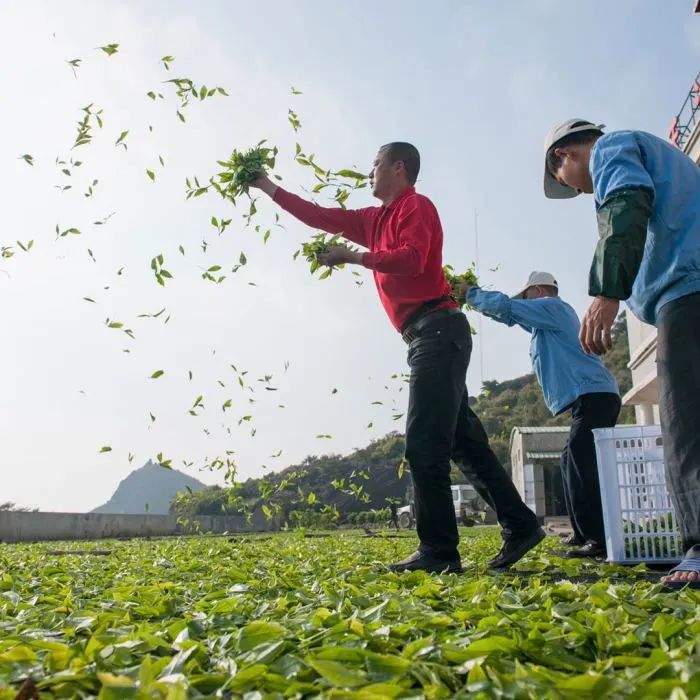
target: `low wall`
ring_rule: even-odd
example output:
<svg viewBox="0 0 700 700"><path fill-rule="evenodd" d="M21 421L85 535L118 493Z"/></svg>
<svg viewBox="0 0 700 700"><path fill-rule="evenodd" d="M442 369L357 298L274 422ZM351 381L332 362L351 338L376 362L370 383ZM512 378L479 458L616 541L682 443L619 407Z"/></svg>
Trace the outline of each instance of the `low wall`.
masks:
<svg viewBox="0 0 700 700"><path fill-rule="evenodd" d="M91 513L21 512L0 511L0 542L28 542L48 540L70 540L139 537L151 537L193 534L197 532L218 534L251 532L275 530L278 526L275 520L269 521L260 516L253 518L249 524L244 516L191 516L188 522L178 522L178 517L170 515L136 515Z"/></svg>

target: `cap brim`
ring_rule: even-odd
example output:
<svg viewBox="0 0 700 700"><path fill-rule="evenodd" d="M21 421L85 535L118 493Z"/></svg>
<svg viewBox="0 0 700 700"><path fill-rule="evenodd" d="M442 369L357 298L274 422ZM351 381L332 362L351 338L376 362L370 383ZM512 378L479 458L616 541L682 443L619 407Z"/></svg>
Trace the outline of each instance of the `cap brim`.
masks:
<svg viewBox="0 0 700 700"><path fill-rule="evenodd" d="M523 299L526 292L532 285L525 285L521 290L512 296L511 295L511 299L516 300Z"/></svg>
<svg viewBox="0 0 700 700"><path fill-rule="evenodd" d="M544 193L547 198L554 199L566 199L578 196L579 192L569 186L561 184L559 181L554 178L545 165L544 180Z"/></svg>

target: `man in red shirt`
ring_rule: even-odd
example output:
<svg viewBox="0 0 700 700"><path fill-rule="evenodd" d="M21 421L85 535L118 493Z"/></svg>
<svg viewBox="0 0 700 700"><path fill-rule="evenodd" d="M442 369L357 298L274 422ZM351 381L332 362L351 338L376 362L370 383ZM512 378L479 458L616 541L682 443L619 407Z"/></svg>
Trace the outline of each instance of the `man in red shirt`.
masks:
<svg viewBox="0 0 700 700"><path fill-rule="evenodd" d="M456 518L451 492L450 459L454 459L485 501L495 509L503 531L504 545L488 566L496 569L514 563L543 539L544 534L531 510L526 506L490 446L483 426L469 407L465 382L472 346L470 327L466 318L450 295L451 291L442 269L443 234L438 214L431 201L414 190L420 166L419 152L412 144L397 142L382 146L375 159L370 177L374 195L383 205L356 210L320 207L280 188L264 175L253 184L271 197L278 205L309 226L340 235L370 251L357 253L344 246L335 246L320 259L324 265L357 264L372 270L379 296L391 322L408 344L408 363L411 370L406 439L406 456L414 485L416 518L420 547L413 555L390 566L394 570L461 571Z"/></svg>

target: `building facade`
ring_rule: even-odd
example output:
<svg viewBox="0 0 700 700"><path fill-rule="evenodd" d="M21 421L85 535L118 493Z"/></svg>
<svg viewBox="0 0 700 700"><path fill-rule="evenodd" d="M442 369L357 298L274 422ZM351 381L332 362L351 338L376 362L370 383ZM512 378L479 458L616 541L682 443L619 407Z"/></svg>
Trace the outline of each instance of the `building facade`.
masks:
<svg viewBox="0 0 700 700"><path fill-rule="evenodd" d="M559 517L567 515L566 511L560 463L560 457L569 435L569 427L514 427L510 439L510 448L512 475L513 482L527 506L542 520L547 517Z"/></svg>
<svg viewBox="0 0 700 700"><path fill-rule="evenodd" d="M631 370L633 385L623 398L623 404L635 406L636 420L637 424L653 424L659 422L656 359L656 329L640 321L628 312L627 319L630 360L628 366ZM700 165L700 74L699 72L679 112L672 121L668 134L669 140L686 153Z"/></svg>

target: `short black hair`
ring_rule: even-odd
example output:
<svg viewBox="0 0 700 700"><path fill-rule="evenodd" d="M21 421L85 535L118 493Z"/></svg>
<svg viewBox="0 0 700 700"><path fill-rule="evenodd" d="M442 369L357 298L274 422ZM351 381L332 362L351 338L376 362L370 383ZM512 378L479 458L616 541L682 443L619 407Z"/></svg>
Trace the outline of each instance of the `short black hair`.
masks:
<svg viewBox="0 0 700 700"><path fill-rule="evenodd" d="M546 156L546 165L549 172L554 176L557 171L562 164L562 158L555 153L556 149L568 146L588 144L598 139L604 133L599 129L593 128L573 133L563 137L554 143L548 150ZM583 126L590 122L581 121L571 124L572 128Z"/></svg>
<svg viewBox="0 0 700 700"><path fill-rule="evenodd" d="M420 155L418 149L410 143L404 142L392 142L382 146L379 151L387 151L392 162L402 161L410 184L414 185L417 180L420 169Z"/></svg>
<svg viewBox="0 0 700 700"><path fill-rule="evenodd" d="M536 285L542 287L547 293L554 297L558 296L558 287L557 287L553 285Z"/></svg>

